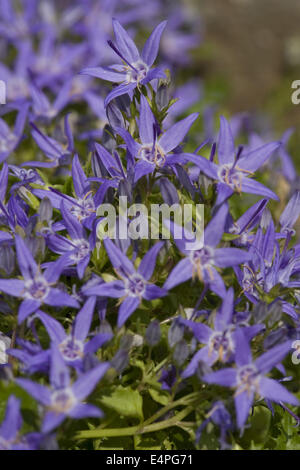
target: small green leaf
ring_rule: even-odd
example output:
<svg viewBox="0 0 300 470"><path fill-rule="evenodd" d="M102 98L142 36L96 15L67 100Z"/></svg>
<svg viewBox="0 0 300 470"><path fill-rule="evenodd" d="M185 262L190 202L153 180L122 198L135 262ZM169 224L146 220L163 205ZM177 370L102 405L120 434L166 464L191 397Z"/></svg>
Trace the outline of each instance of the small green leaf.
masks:
<svg viewBox="0 0 300 470"><path fill-rule="evenodd" d="M140 394L137 390L134 390L129 387L125 388L121 386L114 390L110 396L105 396L100 400L103 405L113 410L120 415L127 417L140 418L138 419L143 420L143 400Z"/></svg>
<svg viewBox="0 0 300 470"><path fill-rule="evenodd" d="M153 400L158 403L165 406L166 405L169 403L170 399L170 397L168 393L163 391L164 390L158 390L154 388L150 388L149 391L149 393Z"/></svg>

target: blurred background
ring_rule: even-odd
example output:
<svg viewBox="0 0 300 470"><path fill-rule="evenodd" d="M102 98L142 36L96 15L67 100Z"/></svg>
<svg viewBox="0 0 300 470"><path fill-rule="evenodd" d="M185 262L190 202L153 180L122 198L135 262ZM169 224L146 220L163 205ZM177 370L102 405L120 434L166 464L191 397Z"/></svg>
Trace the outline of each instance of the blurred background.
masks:
<svg viewBox="0 0 300 470"><path fill-rule="evenodd" d="M287 147L300 171L298 151L300 147L300 106L292 103L292 83L300 78L300 0L152 0L148 2L135 0L0 0L0 77L7 83L9 104L13 106L21 99L35 98L30 91L32 76L39 88L54 100L68 80L72 82L69 98L60 111L77 110L71 119L77 119L84 139L92 136L90 129L95 123L95 115L98 119L93 137L99 137L106 122L106 115L103 100L110 85L94 80L92 98L90 84L86 77L77 75L81 69L90 66L109 65L116 60L114 52L107 46L107 40L113 37L111 18L116 16L140 47L153 29L161 20L168 19L168 25L163 34L157 64L170 70L173 85L177 87L173 96L180 97L181 102L176 109L176 119L189 111L191 105L198 111L202 111L204 131L199 137L215 136L220 112L230 118L235 115L250 112L253 118L250 131L257 131L263 140L281 139L283 132L290 128L295 128ZM87 108L76 108L77 103L87 102ZM30 156L27 150L26 159Z"/></svg>
<svg viewBox="0 0 300 470"><path fill-rule="evenodd" d="M291 140L292 145L299 139L300 107L291 103L291 83L300 77L300 0L185 0L188 4L198 11L202 19L204 41L199 49L194 52L194 62L195 72L204 77L209 88L214 91L217 102L232 112L251 111L260 112L265 111L272 122L272 127L280 133L288 127L295 126L296 133Z"/></svg>

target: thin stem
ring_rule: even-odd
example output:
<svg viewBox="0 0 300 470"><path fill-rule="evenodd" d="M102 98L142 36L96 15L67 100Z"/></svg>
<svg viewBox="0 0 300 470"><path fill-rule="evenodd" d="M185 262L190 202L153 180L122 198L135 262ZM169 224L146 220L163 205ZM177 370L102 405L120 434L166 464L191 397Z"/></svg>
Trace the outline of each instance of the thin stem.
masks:
<svg viewBox="0 0 300 470"><path fill-rule="evenodd" d="M144 420L143 426L148 425L154 422L173 408L180 405L186 405L192 400L199 397L199 393L197 391L175 401L171 402L167 405L166 405L145 421Z"/></svg>
<svg viewBox="0 0 300 470"><path fill-rule="evenodd" d="M193 411L193 407L189 406L180 412L174 417L168 420L157 423L152 424L148 426L135 426L123 428L114 428L110 429L81 431L75 437L75 439L98 438L109 437L128 436L132 436L140 434L144 434L161 430L169 427L176 426L180 423L180 421Z"/></svg>

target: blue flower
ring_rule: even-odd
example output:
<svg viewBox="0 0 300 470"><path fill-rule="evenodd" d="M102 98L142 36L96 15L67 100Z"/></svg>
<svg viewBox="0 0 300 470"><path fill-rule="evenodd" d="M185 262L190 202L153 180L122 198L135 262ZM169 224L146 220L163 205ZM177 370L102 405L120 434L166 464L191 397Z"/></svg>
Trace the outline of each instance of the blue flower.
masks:
<svg viewBox="0 0 300 470"><path fill-rule="evenodd" d="M145 85L154 79L165 78L165 74L158 68L151 68L157 56L161 35L166 25L166 21L164 21L155 28L146 42L141 55L133 41L118 21L113 18L113 27L115 35L115 45L112 41L108 41L110 46L121 59L124 65L115 64L110 67L94 67L83 69L80 73L107 80L116 83L121 83L108 94L105 100L105 107L109 104L111 100L123 95L132 93L135 88L141 85Z"/></svg>

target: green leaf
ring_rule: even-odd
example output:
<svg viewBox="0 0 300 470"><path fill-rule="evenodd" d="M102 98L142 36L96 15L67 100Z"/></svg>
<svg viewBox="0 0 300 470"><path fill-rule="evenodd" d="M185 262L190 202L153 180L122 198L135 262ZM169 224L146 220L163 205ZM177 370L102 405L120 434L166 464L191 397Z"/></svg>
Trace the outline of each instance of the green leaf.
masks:
<svg viewBox="0 0 300 470"><path fill-rule="evenodd" d="M159 390L155 388L150 388L149 391L149 393L153 400L158 403L165 406L166 405L169 403L170 399L170 395L162 390Z"/></svg>
<svg viewBox="0 0 300 470"><path fill-rule="evenodd" d="M262 444L266 441L269 436L269 432L271 420L271 411L267 408L263 406L255 406L253 416L251 416L249 420L250 426L244 433L240 442L245 449L251 444L251 442L255 445Z"/></svg>
<svg viewBox="0 0 300 470"><path fill-rule="evenodd" d="M120 415L127 417L138 418L143 421L143 401L142 397L138 391L134 390L129 387L125 388L121 386L115 389L110 396L105 396L101 398L100 402L105 406L113 410Z"/></svg>

